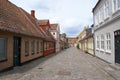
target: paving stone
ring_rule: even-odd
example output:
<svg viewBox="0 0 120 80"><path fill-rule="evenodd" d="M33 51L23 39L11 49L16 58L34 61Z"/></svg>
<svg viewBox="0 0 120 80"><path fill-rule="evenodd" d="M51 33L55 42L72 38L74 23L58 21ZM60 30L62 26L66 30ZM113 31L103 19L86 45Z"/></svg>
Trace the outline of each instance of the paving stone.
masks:
<svg viewBox="0 0 120 80"><path fill-rule="evenodd" d="M74 47L72 47L70 48L65 50L58 53L53 54L33 61L29 63L19 67L16 67L12 70L6 72L0 73L0 80L120 80L120 76L119 78L120 72L114 69L109 66L111 64L105 63L107 62L102 61L99 59L83 52L79 50Z"/></svg>

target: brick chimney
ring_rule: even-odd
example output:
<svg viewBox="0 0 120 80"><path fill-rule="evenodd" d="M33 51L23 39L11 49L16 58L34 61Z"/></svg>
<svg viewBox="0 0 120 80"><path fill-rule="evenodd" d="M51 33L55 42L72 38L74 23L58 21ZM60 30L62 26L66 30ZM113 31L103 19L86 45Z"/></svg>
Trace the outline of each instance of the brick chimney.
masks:
<svg viewBox="0 0 120 80"><path fill-rule="evenodd" d="M31 16L35 18L35 11L33 10L31 10Z"/></svg>

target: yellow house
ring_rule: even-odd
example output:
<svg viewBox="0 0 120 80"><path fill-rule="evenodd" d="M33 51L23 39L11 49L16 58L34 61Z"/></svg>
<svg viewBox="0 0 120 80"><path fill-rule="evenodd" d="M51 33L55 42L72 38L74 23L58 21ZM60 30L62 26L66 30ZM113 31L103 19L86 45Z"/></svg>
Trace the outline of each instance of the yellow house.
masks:
<svg viewBox="0 0 120 80"><path fill-rule="evenodd" d="M92 28L86 27L80 32L80 33L77 37L77 44L79 45L79 49L83 51L92 55L94 55L94 43L92 31Z"/></svg>

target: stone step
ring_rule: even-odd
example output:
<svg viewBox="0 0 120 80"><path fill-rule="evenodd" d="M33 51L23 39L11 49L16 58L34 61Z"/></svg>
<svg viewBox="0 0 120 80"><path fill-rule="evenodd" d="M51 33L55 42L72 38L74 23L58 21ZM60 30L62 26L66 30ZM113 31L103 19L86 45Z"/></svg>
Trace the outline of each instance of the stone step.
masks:
<svg viewBox="0 0 120 80"><path fill-rule="evenodd" d="M110 64L110 67L114 68L116 70L120 70L120 64Z"/></svg>

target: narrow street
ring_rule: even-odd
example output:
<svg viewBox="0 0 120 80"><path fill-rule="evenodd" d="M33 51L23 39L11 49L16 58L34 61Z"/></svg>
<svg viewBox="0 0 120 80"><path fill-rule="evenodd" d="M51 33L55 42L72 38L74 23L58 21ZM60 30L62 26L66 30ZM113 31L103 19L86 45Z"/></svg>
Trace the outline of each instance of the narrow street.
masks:
<svg viewBox="0 0 120 80"><path fill-rule="evenodd" d="M13 70L5 71L7 72L0 73L0 80L120 80L120 77L118 76L115 77L110 74L110 73L114 73L115 70L109 66L109 64L99 59L88 54L84 53L81 51L73 47L70 48L65 50L58 53L53 54L46 57L41 58L28 63L22 66L14 68Z"/></svg>

